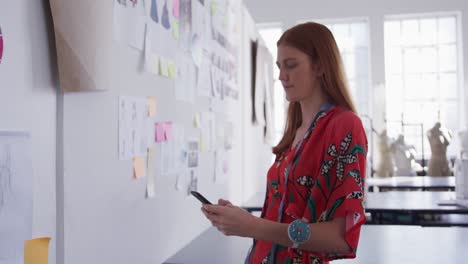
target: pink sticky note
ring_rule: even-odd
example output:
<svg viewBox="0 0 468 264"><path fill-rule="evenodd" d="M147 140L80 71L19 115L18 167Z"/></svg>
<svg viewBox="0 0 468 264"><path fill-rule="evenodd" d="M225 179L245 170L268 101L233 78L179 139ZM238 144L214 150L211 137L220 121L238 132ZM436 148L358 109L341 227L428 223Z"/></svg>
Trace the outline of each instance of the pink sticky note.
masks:
<svg viewBox="0 0 468 264"><path fill-rule="evenodd" d="M166 122L164 127L165 133L165 140L170 140L172 137L172 124L174 124L170 121L168 122Z"/></svg>
<svg viewBox="0 0 468 264"><path fill-rule="evenodd" d="M180 0L173 0L173 14L176 19L179 19L180 11Z"/></svg>
<svg viewBox="0 0 468 264"><path fill-rule="evenodd" d="M157 123L155 124L156 128L156 132L155 139L156 143L160 143L165 141L164 124L165 123Z"/></svg>

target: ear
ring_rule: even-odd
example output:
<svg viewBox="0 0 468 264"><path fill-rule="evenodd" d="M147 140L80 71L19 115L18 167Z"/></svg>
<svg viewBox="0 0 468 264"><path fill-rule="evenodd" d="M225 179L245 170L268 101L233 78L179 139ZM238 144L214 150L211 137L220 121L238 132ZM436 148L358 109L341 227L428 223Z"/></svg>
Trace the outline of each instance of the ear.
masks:
<svg viewBox="0 0 468 264"><path fill-rule="evenodd" d="M321 64L319 63L314 63L313 61L312 65L312 69L315 74L318 77L320 77L324 74L324 70Z"/></svg>

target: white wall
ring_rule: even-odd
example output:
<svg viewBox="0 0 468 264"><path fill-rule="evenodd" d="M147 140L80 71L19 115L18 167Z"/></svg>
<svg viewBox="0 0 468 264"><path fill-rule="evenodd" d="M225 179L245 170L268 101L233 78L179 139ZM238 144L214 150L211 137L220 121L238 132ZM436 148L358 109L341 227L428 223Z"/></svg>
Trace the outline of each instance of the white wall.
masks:
<svg viewBox="0 0 468 264"><path fill-rule="evenodd" d="M259 125L252 126L252 120L251 93L248 89L244 95L244 102L246 103L243 108L243 121L245 125L244 132L244 145L245 147L243 159L243 175L245 179L243 183L243 202L247 202L256 192L264 192L266 187L266 177L269 166L270 168L272 155L271 146L259 144L260 142L264 142L263 131L263 127ZM243 79L244 87L251 87L251 53L250 40L256 40L261 37L254 26L256 22L247 9L244 11L243 24L244 30L243 53L243 66L244 77ZM259 111L257 108L257 116ZM257 93L259 92L257 88Z"/></svg>
<svg viewBox="0 0 468 264"><path fill-rule="evenodd" d="M294 26L297 22L309 19L329 19L359 17L369 17L370 21L371 61L372 87L377 87L378 84L385 83L384 52L383 19L385 15L420 13L448 11L462 11L462 22L463 30L462 34L464 55L463 59L465 84L463 84L465 102L468 102L468 1L464 0L413 0L409 1L403 0L395 0L391 1L379 0L357 0L353 1L331 0L327 1L305 0L286 1L282 0L247 0L245 4L257 22L261 23L274 22L279 22L283 23L284 29ZM385 109L385 90L381 88L374 91L374 120L377 130L381 131L383 127L383 112ZM465 124L468 124L468 106L465 104L464 118Z"/></svg>
<svg viewBox="0 0 468 264"><path fill-rule="evenodd" d="M99 263L125 264L129 263L148 264L161 263L174 254L211 225L200 212L200 203L192 197L187 197L185 193L175 190L175 177L156 174L156 194L154 199L145 199L146 179L134 180L132 176L132 161L118 161L118 97L122 95L137 96L155 96L157 100L157 121L171 120L185 125L186 138L198 136L198 130L192 129L194 112L208 111L209 99L199 97L194 104L175 101L174 81L142 72L142 53L119 43L114 43L109 49L116 54L111 72L112 76L108 90L99 92L67 93L59 97L59 112L64 115L59 116L61 143L59 151L63 153L58 164L61 169L58 176L58 200L62 203L58 209L58 229L61 249L58 253L58 262L63 264ZM263 184L266 171L259 168L267 167L261 161L270 161L270 151L263 144L261 127L251 127L250 119L244 119L249 115L250 101L250 76L244 75L251 70L245 67L247 54L242 52L239 102L227 100L222 103L225 113L217 113L217 126L222 126L225 121L230 120L235 124L233 148L230 153L229 180L227 184L214 184L213 179L213 157L207 153L201 153L198 174L198 190L213 202L220 198L226 198L239 205L248 194L258 191L254 185L247 183L251 177L259 178ZM177 44L171 39L165 39L169 58L175 55ZM255 31L254 22L243 26ZM241 189L246 186L251 187L247 193ZM252 162L246 167L244 162Z"/></svg>
<svg viewBox="0 0 468 264"><path fill-rule="evenodd" d="M191 116L176 113L171 101L162 98L173 98L168 80L140 73L130 76L124 74L141 68L141 53L120 44L116 44L117 63L122 62L113 72L115 77L109 91L89 93L58 93L58 79L52 21L48 0L33 1L29 0L6 1L0 0L0 23L5 41L3 61L0 65L0 130L29 130L32 135L34 182L33 237L48 236L52 237L49 260L50 264L99 263L161 263L210 226L202 216L199 203L174 191L174 179L167 177L156 177L156 198L151 200L144 199L146 180L135 181L131 178L132 172L131 162L117 161L117 100L119 95L156 95L158 99L158 117L162 120L175 117L187 123L191 123ZM229 116L237 125L234 133L237 146L231 153L231 176L227 184L221 185L213 184L207 176L199 175L199 190L214 200L220 197L231 199L235 204L240 204L258 191L263 191L267 169L271 159L270 147L263 144L263 128L251 126L250 119L250 67L241 67L240 102L228 104ZM248 14L241 14L247 18L242 25L249 36L255 36L254 23ZM201 171L212 171L206 157L201 156ZM243 50L241 56L240 66L249 64L250 54ZM201 102L194 110L203 110L207 102Z"/></svg>
<svg viewBox="0 0 468 264"><path fill-rule="evenodd" d="M0 20L4 41L4 52L2 62L0 66L0 130L23 130L30 131L32 138L32 155L34 174L33 193L33 237L47 236L52 237L50 252L50 263L55 264L56 226L56 198L55 194L56 158L56 71L54 46L50 15L48 8L48 1L44 0L36 1L25 0L7 1L1 0L0 5Z"/></svg>

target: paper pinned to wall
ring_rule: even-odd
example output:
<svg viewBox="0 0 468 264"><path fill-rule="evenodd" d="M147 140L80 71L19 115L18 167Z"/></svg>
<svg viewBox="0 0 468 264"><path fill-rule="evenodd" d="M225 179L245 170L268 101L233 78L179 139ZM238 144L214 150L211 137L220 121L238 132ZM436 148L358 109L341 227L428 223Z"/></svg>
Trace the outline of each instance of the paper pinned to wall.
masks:
<svg viewBox="0 0 468 264"><path fill-rule="evenodd" d="M24 264L48 264L49 243L51 239L50 237L44 237L42 238L38 238L30 240L26 240L24 243Z"/></svg>
<svg viewBox="0 0 468 264"><path fill-rule="evenodd" d="M227 182L227 174L228 164L226 158L226 151L222 148L218 148L214 153L214 157L215 171L214 180L216 184L223 184Z"/></svg>
<svg viewBox="0 0 468 264"><path fill-rule="evenodd" d="M177 69L176 67L177 73L177 77L175 80L175 94L176 100L185 102L194 103L195 99L196 70L195 66L192 61L188 52L180 52L177 56L176 61Z"/></svg>
<svg viewBox="0 0 468 264"><path fill-rule="evenodd" d="M82 0L77 1L51 0L50 2L53 18L60 82L60 86L63 91L78 91L101 90L108 89L110 86L111 71L113 67L113 33L113 2L109 1Z"/></svg>
<svg viewBox="0 0 468 264"><path fill-rule="evenodd" d="M1 25L0 27L0 65L2 62L3 52L3 48L4 44L2 30Z"/></svg>
<svg viewBox="0 0 468 264"><path fill-rule="evenodd" d="M0 262L7 263L23 263L24 257L24 241L30 239L32 235L33 177L33 172L31 154L31 141L30 134L26 132L13 132L2 131L0 134L0 234Z"/></svg>
<svg viewBox="0 0 468 264"><path fill-rule="evenodd" d="M215 113L211 112L204 112L203 114L202 112L201 125L201 140L203 143L203 147L202 152L206 151L209 152L213 151L215 147L216 133Z"/></svg>
<svg viewBox="0 0 468 264"><path fill-rule="evenodd" d="M192 28L191 51L193 55L194 61L197 67L201 67L201 60L205 49L206 50L210 51L209 40L212 36L211 31L211 16L208 9L198 1L192 1Z"/></svg>
<svg viewBox="0 0 468 264"><path fill-rule="evenodd" d="M118 0L114 0L114 31L115 39L124 43L128 44L130 46L139 50L143 50L144 46L145 33L146 25L145 6L143 1L134 1Z"/></svg>
<svg viewBox="0 0 468 264"><path fill-rule="evenodd" d="M180 15L179 19L180 23L179 32L180 35L179 40L180 47L181 47L183 51L188 51L190 46L191 37L192 31L192 1L190 0L179 0L180 2Z"/></svg>
<svg viewBox="0 0 468 264"><path fill-rule="evenodd" d="M195 168L199 166L199 148L200 144L199 143L199 139L193 138L191 139L189 139L187 143L187 151L188 167L191 168Z"/></svg>
<svg viewBox="0 0 468 264"><path fill-rule="evenodd" d="M162 175L166 175L179 174L186 167L186 149L184 145L185 141L184 129L182 125L173 123L171 126L172 134L167 141L161 144L161 162L160 171Z"/></svg>
<svg viewBox="0 0 468 264"><path fill-rule="evenodd" d="M155 193L155 174L156 162L154 158L155 156L155 151L153 147L149 148L148 147L147 160L147 181L146 198L150 198L154 197Z"/></svg>
<svg viewBox="0 0 468 264"><path fill-rule="evenodd" d="M211 71L211 67L209 62L207 58L203 58L201 67L198 67L197 73L197 94L202 97L210 97L212 94L212 88Z"/></svg>
<svg viewBox="0 0 468 264"><path fill-rule="evenodd" d="M159 20L160 22L159 13L158 2L155 0L147 1L145 5L146 13L149 17L146 29L145 40L145 71L157 75L160 71L159 66L160 62L160 58L159 54L162 52L161 47L161 42L159 31Z"/></svg>
<svg viewBox="0 0 468 264"><path fill-rule="evenodd" d="M147 149L151 144L148 139L148 115L147 98L143 97L119 96L119 160L128 160L136 156L140 156L144 157L146 155Z"/></svg>
<svg viewBox="0 0 468 264"><path fill-rule="evenodd" d="M198 174L196 170L194 169L190 169L189 172L188 184L186 194L187 196L191 196L191 191L198 191Z"/></svg>

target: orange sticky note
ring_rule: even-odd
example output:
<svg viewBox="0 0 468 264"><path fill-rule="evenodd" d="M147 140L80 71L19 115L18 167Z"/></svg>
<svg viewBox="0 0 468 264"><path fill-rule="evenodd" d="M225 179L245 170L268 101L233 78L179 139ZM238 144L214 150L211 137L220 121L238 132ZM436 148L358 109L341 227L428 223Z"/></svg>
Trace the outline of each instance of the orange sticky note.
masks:
<svg viewBox="0 0 468 264"><path fill-rule="evenodd" d="M38 238L30 240L26 240L24 244L24 264L47 264L48 262L49 244L51 238L49 237L44 237L42 238Z"/></svg>
<svg viewBox="0 0 468 264"><path fill-rule="evenodd" d="M150 117L154 117L156 114L156 98L152 96L150 97L148 97L148 116Z"/></svg>
<svg viewBox="0 0 468 264"><path fill-rule="evenodd" d="M133 158L134 174L134 178L138 179L145 176L145 167L146 167L145 163L145 159L142 157L141 157L138 156Z"/></svg>

